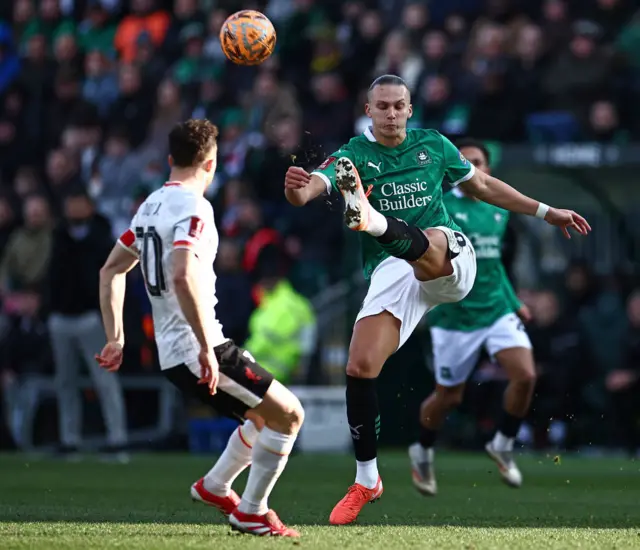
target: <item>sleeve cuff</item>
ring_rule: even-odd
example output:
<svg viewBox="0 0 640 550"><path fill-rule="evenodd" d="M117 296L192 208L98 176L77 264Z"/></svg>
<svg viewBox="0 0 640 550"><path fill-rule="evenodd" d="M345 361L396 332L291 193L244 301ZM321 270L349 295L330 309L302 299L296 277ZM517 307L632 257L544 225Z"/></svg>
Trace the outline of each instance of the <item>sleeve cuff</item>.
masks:
<svg viewBox="0 0 640 550"><path fill-rule="evenodd" d="M459 179L451 184L452 187L455 187L461 183L465 182L471 179L474 175L476 170L475 165L471 164L470 165L471 167L469 172L463 177Z"/></svg>
<svg viewBox="0 0 640 550"><path fill-rule="evenodd" d="M117 242L120 246L133 255L137 258L139 258L139 255L137 251L131 247L126 245L122 240L118 239Z"/></svg>
<svg viewBox="0 0 640 550"><path fill-rule="evenodd" d="M324 174L320 172L315 171L311 173L312 176L315 175L319 177L324 181L326 188L326 193L330 195L332 191L332 187L330 179Z"/></svg>

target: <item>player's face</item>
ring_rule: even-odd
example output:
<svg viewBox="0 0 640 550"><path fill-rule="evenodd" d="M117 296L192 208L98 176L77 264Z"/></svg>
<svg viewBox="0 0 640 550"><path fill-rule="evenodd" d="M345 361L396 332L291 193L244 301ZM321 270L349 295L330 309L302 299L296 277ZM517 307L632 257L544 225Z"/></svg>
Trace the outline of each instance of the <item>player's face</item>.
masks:
<svg viewBox="0 0 640 550"><path fill-rule="evenodd" d="M381 85L374 88L370 93L369 102L365 107L366 114L372 119L374 131L385 137L393 138L402 136L406 129L407 121L412 115L412 109L409 92L405 86L397 85Z"/></svg>
<svg viewBox="0 0 640 550"><path fill-rule="evenodd" d="M463 156L477 168L481 170L486 174L490 174L490 166L488 165L486 157L480 149L476 147L462 147L460 150Z"/></svg>

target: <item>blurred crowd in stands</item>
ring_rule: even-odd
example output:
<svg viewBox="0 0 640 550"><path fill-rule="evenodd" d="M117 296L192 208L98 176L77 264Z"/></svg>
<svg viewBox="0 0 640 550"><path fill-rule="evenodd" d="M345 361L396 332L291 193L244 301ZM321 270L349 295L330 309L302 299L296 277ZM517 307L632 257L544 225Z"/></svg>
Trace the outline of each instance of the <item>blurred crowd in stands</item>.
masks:
<svg viewBox="0 0 640 550"><path fill-rule="evenodd" d="M207 195L213 204L222 239L217 262L219 313L227 334L242 344L249 336L249 320L264 293L264 282L286 277L304 300L346 275L342 265L344 241L339 208L320 200L300 210L288 206L281 191L284 173L292 162L310 169L368 124L361 111L368 84L376 74L396 73L406 80L413 95L415 127L434 127L453 139L463 135L509 143L596 141L622 143L640 138L640 13L632 0L449 0L445 2L401 0L172 0L17 0L0 4L0 348L0 373L5 388L24 372L52 372L47 320L51 312L72 317L97 310L97 268L145 195L162 185L167 173L167 133L174 123L188 117L208 117L221 128L218 173ZM540 415L574 417L583 406L628 419L622 438L636 437L640 367L640 295L598 284L585 266L568 274L568 288L529 294L536 319L530 329L542 372L540 391L555 395ZM230 12L247 8L261 9L272 19L279 33L276 54L259 68L236 67L226 61L219 47L218 30ZM153 369L154 355L148 304L137 272L130 277L126 311L127 357L133 371Z"/></svg>

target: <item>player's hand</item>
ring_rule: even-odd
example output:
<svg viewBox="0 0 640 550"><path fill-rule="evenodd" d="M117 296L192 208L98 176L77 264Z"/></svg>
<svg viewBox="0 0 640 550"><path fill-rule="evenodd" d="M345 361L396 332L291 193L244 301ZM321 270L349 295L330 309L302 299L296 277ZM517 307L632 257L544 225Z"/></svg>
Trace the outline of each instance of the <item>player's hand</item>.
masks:
<svg viewBox="0 0 640 550"><path fill-rule="evenodd" d="M570 210L550 208L544 219L551 225L556 226L561 228L565 237L571 239L569 228L573 229L582 235L587 235L591 230L591 228L587 221L580 215Z"/></svg>
<svg viewBox="0 0 640 550"><path fill-rule="evenodd" d="M201 375L198 384L208 384L209 392L212 395L216 394L219 375L219 367L217 359L213 350L208 348L202 348L198 358L201 370Z"/></svg>
<svg viewBox="0 0 640 550"><path fill-rule="evenodd" d="M117 342L108 342L104 347L101 352L95 356L96 361L98 362L99 366L110 372L115 372L120 368L123 358L123 347L121 343Z"/></svg>
<svg viewBox="0 0 640 550"><path fill-rule="evenodd" d="M307 186L310 182L311 177L309 173L302 168L297 166L291 166L287 171L285 178L285 189L290 189L294 190L303 188Z"/></svg>
<svg viewBox="0 0 640 550"><path fill-rule="evenodd" d="M525 324L529 323L532 319L532 314L530 310L527 305L523 304L522 304L520 308L518 309L516 313L520 320Z"/></svg>

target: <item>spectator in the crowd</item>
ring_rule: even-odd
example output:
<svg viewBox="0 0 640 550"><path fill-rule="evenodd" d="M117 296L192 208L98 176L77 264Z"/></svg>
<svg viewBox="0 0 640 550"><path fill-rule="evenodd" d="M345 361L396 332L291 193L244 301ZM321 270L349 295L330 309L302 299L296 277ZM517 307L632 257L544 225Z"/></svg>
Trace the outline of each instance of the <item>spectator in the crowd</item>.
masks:
<svg viewBox="0 0 640 550"><path fill-rule="evenodd" d="M550 54L555 54L564 50L568 45L571 35L571 22L567 4L567 0L543 0L542 17L541 25L545 39L546 52Z"/></svg>
<svg viewBox="0 0 640 550"><path fill-rule="evenodd" d="M343 71L346 85L351 89L358 89L368 85L374 67L383 43L384 35L384 28L380 13L374 10L366 10L357 20L357 27L350 35L348 45L345 46L346 54L343 64Z"/></svg>
<svg viewBox="0 0 640 550"><path fill-rule="evenodd" d="M101 117L105 120L111 106L117 99L119 95L118 78L113 66L113 60L104 52L99 49L95 49L88 52L85 59L85 79L83 85L83 96L85 100L96 106Z"/></svg>
<svg viewBox="0 0 640 550"><path fill-rule="evenodd" d="M573 26L573 32L568 51L557 56L545 76L542 83L543 90L550 98L549 106L553 109L571 111L581 116L586 110L588 105L601 94L606 93L611 85L612 67L610 56L601 46L601 29L596 23L589 21L578 21Z"/></svg>
<svg viewBox="0 0 640 550"><path fill-rule="evenodd" d="M244 105L246 112L248 130L262 132L270 128L279 120L286 117L301 118L300 108L294 91L291 86L280 82L273 71L263 70L256 75L252 91L247 97Z"/></svg>
<svg viewBox="0 0 640 550"><path fill-rule="evenodd" d="M23 215L24 225L13 232L1 257L0 264L0 284L3 294L20 291L28 287L41 289L47 273L50 257L53 223L49 206L46 197L39 195L34 195L26 198L24 202Z"/></svg>
<svg viewBox="0 0 640 550"><path fill-rule="evenodd" d="M53 50L54 54L53 56L59 68L67 67L76 72L80 72L82 68L82 59L81 59L77 41L74 30L70 29L66 29L58 33L54 40Z"/></svg>
<svg viewBox="0 0 640 550"><path fill-rule="evenodd" d="M428 6L425 3L413 0L406 3L402 12L401 21L401 27L406 31L410 46L413 50L419 50L422 42L422 38L425 34L430 23Z"/></svg>
<svg viewBox="0 0 640 550"><path fill-rule="evenodd" d="M46 110L45 143L48 149L58 146L59 138L68 121L76 112L87 108L88 102L82 98L82 86L80 74L70 67L63 67L56 74L54 85L54 94L55 98L47 103Z"/></svg>
<svg viewBox="0 0 640 550"><path fill-rule="evenodd" d="M112 131L107 137L103 154L99 161L97 177L92 180L93 196L99 203L100 212L109 219L114 236L119 236L129 227L131 207L133 203L133 191L140 182L139 178L142 167L140 156L132 150L128 129L120 128Z"/></svg>
<svg viewBox="0 0 640 550"><path fill-rule="evenodd" d="M114 43L116 30L116 26L111 19L108 9L104 2L92 1L87 5L86 16L78 26L78 36L81 47L85 51L99 51L107 56L111 56L114 52Z"/></svg>
<svg viewBox="0 0 640 550"><path fill-rule="evenodd" d="M375 74L395 74L404 79L411 92L415 91L418 83L418 79L422 70L422 62L421 57L412 51L410 45L409 38L403 31L395 30L388 34L384 42L381 55L379 57L375 69Z"/></svg>
<svg viewBox="0 0 640 550"><path fill-rule="evenodd" d="M638 397L640 389L640 291L636 291L629 298L627 304L627 314L628 328L625 341L623 362L620 367L608 373L605 383L610 396L610 401L614 414L613 423L617 428L618 441L633 459L640 450L640 401Z"/></svg>
<svg viewBox="0 0 640 550"><path fill-rule="evenodd" d="M327 153L337 150L340 146L351 138L353 126L353 106L350 101L340 76L336 73L327 73L314 76L311 83L312 91L312 98L305 110L304 125L315 143L323 147Z"/></svg>
<svg viewBox="0 0 640 550"><path fill-rule="evenodd" d="M65 455L76 454L82 444L82 405L78 381L83 363L91 376L99 398L106 427L108 446L105 452L115 459L125 459L123 452L127 441L125 408L122 390L117 376L100 368L95 361L96 350L102 349L105 337L99 310L99 283L97 274L108 256L114 241L108 221L96 213L91 199L83 191L75 191L67 195L64 204L64 220L54 231L48 286L50 315L48 324L55 361L57 394L59 403L59 426L61 442L60 452Z"/></svg>
<svg viewBox="0 0 640 550"><path fill-rule="evenodd" d="M316 319L311 303L294 289L285 276L285 267L279 248L268 246L261 251L257 266L258 283L256 292L258 304L249 321L249 336L244 346L264 368L273 374L276 379L285 385L291 383L295 377L305 373L301 371L315 346L316 330Z"/></svg>
<svg viewBox="0 0 640 550"><path fill-rule="evenodd" d="M170 22L170 17L168 13L157 8L157 0L132 0L131 5L132 12L122 20L117 29L114 44L123 61L132 62L136 54L138 36L143 32L148 32L155 47L160 47L164 41Z"/></svg>
<svg viewBox="0 0 640 550"><path fill-rule="evenodd" d="M60 214L62 206L62 202L69 192L83 186L83 183L80 176L80 169L77 157L69 150L60 148L52 150L47 157L46 170L46 174L47 184L53 198L53 205L56 212Z"/></svg>
<svg viewBox="0 0 640 550"><path fill-rule="evenodd" d="M168 141L167 137L174 125L184 119L187 111L183 102L181 95L181 88L178 83L168 77L160 83L157 92L157 99L154 114L150 124L146 140L140 147L141 151L140 153L142 157L155 156L166 158L168 152Z"/></svg>
<svg viewBox="0 0 640 550"><path fill-rule="evenodd" d="M37 194L43 190L42 182L40 180L36 169L32 166L21 166L16 173L13 184L13 192L17 198L23 201L31 195Z"/></svg>
<svg viewBox="0 0 640 550"><path fill-rule="evenodd" d="M414 115L416 119L412 126L432 128L451 136L465 134L469 118L469 109L466 104L454 101L451 82L447 76L439 74L435 74L425 78L419 91L419 95L414 101L415 108Z"/></svg>
<svg viewBox="0 0 640 550"><path fill-rule="evenodd" d="M628 133L621 128L618 110L616 106L613 102L606 100L601 100L593 103L589 108L587 122L583 138L586 141L593 141L603 143L614 143L621 145L628 141Z"/></svg>
<svg viewBox="0 0 640 550"><path fill-rule="evenodd" d="M204 15L201 11L199 5L198 0L176 0L174 4L173 15L164 40L163 50L166 54L167 58L170 62L177 60L180 56L184 39L183 31L194 24L199 25L204 25Z"/></svg>
<svg viewBox="0 0 640 550"><path fill-rule="evenodd" d="M11 28L13 32L13 38L16 44L20 44L25 30L36 14L35 6L33 0L15 0L13 3L13 16Z"/></svg>
<svg viewBox="0 0 640 550"><path fill-rule="evenodd" d="M108 120L109 124L113 127L127 127L133 147L137 147L142 144L147 135L149 124L152 117L154 104L149 99L149 91L144 85L140 70L137 66L124 64L120 66L119 75L119 98L112 104Z"/></svg>
<svg viewBox="0 0 640 550"><path fill-rule="evenodd" d="M514 95L514 99L519 105L522 115L544 108L544 102L541 94L540 83L546 69L545 44L545 38L541 29L535 24L526 24L519 29L515 43L513 59L510 64L508 76L510 80L510 88Z"/></svg>

